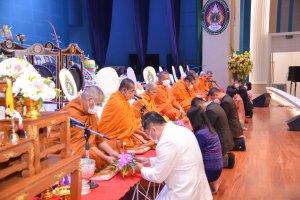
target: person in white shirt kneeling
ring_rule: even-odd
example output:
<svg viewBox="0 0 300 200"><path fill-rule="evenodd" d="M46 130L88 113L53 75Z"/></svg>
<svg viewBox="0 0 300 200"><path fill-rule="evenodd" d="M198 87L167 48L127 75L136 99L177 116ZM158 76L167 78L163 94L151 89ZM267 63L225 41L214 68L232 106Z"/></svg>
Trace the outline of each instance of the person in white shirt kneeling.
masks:
<svg viewBox="0 0 300 200"><path fill-rule="evenodd" d="M205 173L202 155L197 141L193 133L187 128L176 125L171 121L167 123L162 116L155 112L150 112L145 115L143 127L147 135L157 144L156 151L157 157L149 158L140 157L141 163L136 162L135 169L137 172L141 172L143 178L149 181L157 183L165 182L165 186L160 193L157 199L167 199L174 200L178 199L183 200L209 200L213 199L209 185Z"/></svg>

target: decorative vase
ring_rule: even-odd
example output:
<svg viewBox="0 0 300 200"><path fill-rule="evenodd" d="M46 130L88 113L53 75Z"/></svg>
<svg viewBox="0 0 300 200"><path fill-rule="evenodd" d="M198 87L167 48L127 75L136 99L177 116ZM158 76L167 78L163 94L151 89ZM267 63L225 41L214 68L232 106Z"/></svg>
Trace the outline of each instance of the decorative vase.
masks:
<svg viewBox="0 0 300 200"><path fill-rule="evenodd" d="M82 182L81 195L85 195L91 192L90 187L88 183L89 183L89 181L94 174L96 168L95 167L95 160L91 159L84 158L82 159L81 160L81 164L82 178Z"/></svg>
<svg viewBox="0 0 300 200"><path fill-rule="evenodd" d="M124 178L125 176L127 177L129 176L132 175L132 171L130 169L127 169L127 171L125 172L122 169L121 174ZM129 168L129 167L128 167Z"/></svg>
<svg viewBox="0 0 300 200"><path fill-rule="evenodd" d="M36 119L41 116L40 114L39 107L39 103L38 101L34 101L31 99L27 97L24 101L24 105L26 106L26 112L25 117Z"/></svg>

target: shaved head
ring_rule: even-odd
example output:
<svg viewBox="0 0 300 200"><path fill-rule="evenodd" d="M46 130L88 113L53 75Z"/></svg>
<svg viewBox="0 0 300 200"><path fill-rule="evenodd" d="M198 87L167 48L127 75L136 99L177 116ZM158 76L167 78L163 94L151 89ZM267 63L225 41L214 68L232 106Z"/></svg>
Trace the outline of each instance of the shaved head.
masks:
<svg viewBox="0 0 300 200"><path fill-rule="evenodd" d="M90 111L88 110L92 110L97 106L101 105L103 101L104 97L103 91L98 87L96 86L89 86L91 87L87 87L83 92L80 98L81 98L82 104L84 108L84 109L87 113L92 114L88 112Z"/></svg>
<svg viewBox="0 0 300 200"><path fill-rule="evenodd" d="M196 79L195 75L196 77L196 72L192 70L190 70L187 74L187 76L190 75L194 76Z"/></svg>
<svg viewBox="0 0 300 200"><path fill-rule="evenodd" d="M87 87L82 94L81 98L85 100L86 100L91 97L95 99L99 99L102 95L103 97L103 91L97 86L89 86L91 87Z"/></svg>
<svg viewBox="0 0 300 200"><path fill-rule="evenodd" d="M157 94L158 87L156 83L155 82L151 82L147 84L146 86L145 93L151 98L152 96L154 99Z"/></svg>
<svg viewBox="0 0 300 200"><path fill-rule="evenodd" d="M170 74L166 71L163 71L159 73L158 78L160 78L165 75L169 75Z"/></svg>
<svg viewBox="0 0 300 200"><path fill-rule="evenodd" d="M146 85L146 90L149 90L147 89L152 90L157 89L158 86L157 85L155 82L151 82Z"/></svg>
<svg viewBox="0 0 300 200"><path fill-rule="evenodd" d="M206 77L206 74L203 70L200 74L201 79L202 77Z"/></svg>
<svg viewBox="0 0 300 200"><path fill-rule="evenodd" d="M120 85L119 90L120 91L124 88L126 88L128 91L133 85L135 88L135 85L133 81L130 79L126 78L124 79L123 79Z"/></svg>

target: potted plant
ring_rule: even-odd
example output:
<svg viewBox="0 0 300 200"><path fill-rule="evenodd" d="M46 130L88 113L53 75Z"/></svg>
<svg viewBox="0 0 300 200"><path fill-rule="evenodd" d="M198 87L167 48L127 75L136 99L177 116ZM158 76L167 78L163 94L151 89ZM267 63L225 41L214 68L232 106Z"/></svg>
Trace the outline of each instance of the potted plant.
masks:
<svg viewBox="0 0 300 200"><path fill-rule="evenodd" d="M245 51L242 55L242 53L238 54L235 53L233 47L229 44L230 45L231 53L228 60L229 67L228 68L229 70L232 74L233 79L239 77L242 79L243 83L243 85L245 81L249 74L250 73L252 72L253 68L253 62L250 58L250 52Z"/></svg>

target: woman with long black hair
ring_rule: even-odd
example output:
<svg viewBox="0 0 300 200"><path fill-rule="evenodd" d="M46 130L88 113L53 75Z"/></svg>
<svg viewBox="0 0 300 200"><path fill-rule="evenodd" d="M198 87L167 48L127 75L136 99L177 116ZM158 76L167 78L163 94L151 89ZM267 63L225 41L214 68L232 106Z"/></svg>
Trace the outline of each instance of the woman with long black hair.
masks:
<svg viewBox="0 0 300 200"><path fill-rule="evenodd" d="M211 125L205 113L202 108L198 105L194 106L191 106L187 112L187 116L189 119L194 133L200 147L203 159L204 164L205 172L213 194L217 193L218 189L218 180L221 174L223 167L222 151L220 141L218 135L214 129Z"/></svg>

